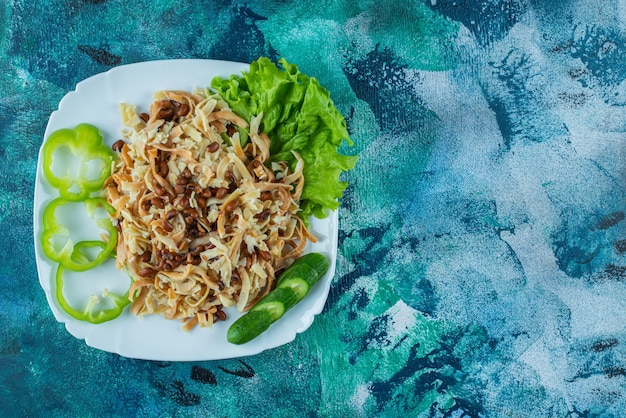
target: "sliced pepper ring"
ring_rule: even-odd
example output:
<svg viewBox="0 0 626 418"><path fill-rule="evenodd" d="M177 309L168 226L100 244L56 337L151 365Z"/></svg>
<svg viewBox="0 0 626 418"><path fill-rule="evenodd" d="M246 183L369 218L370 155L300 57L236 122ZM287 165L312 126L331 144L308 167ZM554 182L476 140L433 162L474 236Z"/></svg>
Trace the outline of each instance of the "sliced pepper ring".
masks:
<svg viewBox="0 0 626 418"><path fill-rule="evenodd" d="M91 193L99 190L111 172L111 163L115 158L113 151L103 144L102 137L99 131L95 126L88 124L80 124L72 129L61 129L52 133L44 143L42 153L43 158L42 165L44 176L51 186L58 189L60 196L68 200L77 201L87 198ZM78 164L77 173L67 173L60 177L52 171L54 154L65 146L73 156L78 158ZM89 163L94 160L101 160L101 165L98 178L88 179Z"/></svg>
<svg viewBox="0 0 626 418"><path fill-rule="evenodd" d="M96 305L99 301L98 297L94 295L91 296L85 307L82 311L75 308L68 302L63 293L63 287L64 283L63 274L65 270L62 264L59 264L56 274L55 280L56 288L56 297L59 304L64 311L71 316L76 319L92 323L97 324L112 320L120 316L125 307L130 303L128 296L128 291L125 295L120 295L110 292L106 289L102 292L102 296L106 299L108 299L113 303L113 307L108 309L96 310ZM85 242L75 245L77 247Z"/></svg>
<svg viewBox="0 0 626 418"><path fill-rule="evenodd" d="M110 219L101 218L94 221L97 226L107 232L109 237L108 241L91 240L74 243L70 236L70 230L57 221L56 210L60 207L74 202L60 197L51 201L44 209L43 216L42 248L47 257L70 270L77 271L84 271L95 267L109 258L115 249L117 242L117 231ZM88 214L92 217L97 207L103 207L108 213L114 213L115 209L102 197L86 198L81 202L86 206ZM57 236L67 237L66 242L60 250L55 247L54 241ZM83 251L97 247L102 248L92 260Z"/></svg>

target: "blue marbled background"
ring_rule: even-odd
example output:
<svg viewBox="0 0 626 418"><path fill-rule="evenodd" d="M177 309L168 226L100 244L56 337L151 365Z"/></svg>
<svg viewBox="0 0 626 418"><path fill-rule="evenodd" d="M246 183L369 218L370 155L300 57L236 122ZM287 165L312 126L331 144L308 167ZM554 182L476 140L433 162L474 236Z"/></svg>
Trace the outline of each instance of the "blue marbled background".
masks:
<svg viewBox="0 0 626 418"><path fill-rule="evenodd" d="M4 235L0 243L0 410L3 416L320 416L547 417L621 417L626 406L626 2L617 0L464 0L312 2L249 1L245 2L191 0L177 5L165 1L65 0L32 2L7 0L0 5L0 221ZM52 316L38 282L32 241L32 197L37 155L49 115L78 81L119 64L166 58L210 58L249 62L262 55L287 58L331 90L333 99L346 118L360 163L345 177L350 183L340 210L340 256L328 303L311 328L290 344L252 357L213 362L168 363L131 360L95 350L70 336Z"/></svg>

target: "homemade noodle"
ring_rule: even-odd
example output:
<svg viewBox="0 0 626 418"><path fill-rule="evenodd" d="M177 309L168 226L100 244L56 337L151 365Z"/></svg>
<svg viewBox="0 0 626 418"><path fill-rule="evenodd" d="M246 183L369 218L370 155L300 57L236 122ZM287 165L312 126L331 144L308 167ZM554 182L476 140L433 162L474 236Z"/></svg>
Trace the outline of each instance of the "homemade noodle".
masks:
<svg viewBox="0 0 626 418"><path fill-rule="evenodd" d="M164 91L156 94L149 112L138 114L133 106L120 104L123 123L128 129L123 132L124 140L117 141L113 147L120 155L105 186L108 201L116 210L114 216L119 232L116 263L118 268L127 270L133 280L129 293L134 315L161 314L166 318L183 320L183 329L190 330L196 325L206 327L226 318L223 308L233 306L245 312L273 288L277 274L302 254L307 241L315 241L298 215L300 197L304 183L302 159L294 152L298 164L292 169L283 162L270 162L270 138L259 130L262 114L247 121L234 114L220 97L205 91L190 93L178 91ZM248 142L241 147L241 135L248 135Z"/></svg>

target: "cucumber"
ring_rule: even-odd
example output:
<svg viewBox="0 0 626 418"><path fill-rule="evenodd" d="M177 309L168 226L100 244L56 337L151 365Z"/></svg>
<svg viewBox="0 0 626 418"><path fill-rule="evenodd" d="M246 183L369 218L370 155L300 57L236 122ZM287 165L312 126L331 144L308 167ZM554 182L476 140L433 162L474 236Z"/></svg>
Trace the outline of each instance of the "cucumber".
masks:
<svg viewBox="0 0 626 418"><path fill-rule="evenodd" d="M270 312L266 310L259 310L255 311L250 311L233 323L228 330L227 335L227 340L234 344L244 344L262 333L274 322Z"/></svg>
<svg viewBox="0 0 626 418"><path fill-rule="evenodd" d="M300 278L306 281L311 286L321 278L325 274L329 267L329 261L322 253L309 253L299 258L280 275L277 283L277 287L286 282L288 283L292 278Z"/></svg>
<svg viewBox="0 0 626 418"><path fill-rule="evenodd" d="M328 270L330 264L327 258L319 253L308 253L298 259L281 274L277 282L277 287L263 298L247 313L235 321L230 327L227 333L227 341L234 344L243 344L252 340L268 329L271 324L279 319L292 307L304 298L308 293L310 289Z"/></svg>
<svg viewBox="0 0 626 418"><path fill-rule="evenodd" d="M283 314L298 302L297 294L290 288L277 288L259 301L251 310L264 310L268 311L272 314L272 318L275 320L279 319Z"/></svg>
<svg viewBox="0 0 626 418"><path fill-rule="evenodd" d="M288 282L284 282L279 286L277 286L276 291L280 290L287 289L291 290L294 294L297 300L296 302L303 299L309 291L310 287L309 283L305 280L298 277L293 277Z"/></svg>

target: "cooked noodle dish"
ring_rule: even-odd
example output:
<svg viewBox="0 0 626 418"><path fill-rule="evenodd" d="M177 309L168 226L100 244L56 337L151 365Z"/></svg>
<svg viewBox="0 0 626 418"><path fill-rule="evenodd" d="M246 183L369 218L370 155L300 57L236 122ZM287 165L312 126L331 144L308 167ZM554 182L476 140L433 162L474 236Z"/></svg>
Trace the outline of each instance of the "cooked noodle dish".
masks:
<svg viewBox="0 0 626 418"><path fill-rule="evenodd" d="M137 315L160 313L167 318L185 320L184 329L190 329L196 325L207 326L226 318L223 307L236 306L239 311L247 310L271 289L277 274L302 254L307 240L315 240L297 214L304 181L302 170L304 162L294 150L297 166L292 170L284 161L269 162L270 138L259 130L260 114L248 122L232 112L220 97L205 90L192 93L177 91L160 91L147 113L138 113L132 105L121 104L125 138L113 146L120 156L105 186L108 201L116 210L114 217L118 223L117 266L128 270L134 281L129 292L132 297L132 312ZM242 148L240 134L245 129L250 139Z"/></svg>

